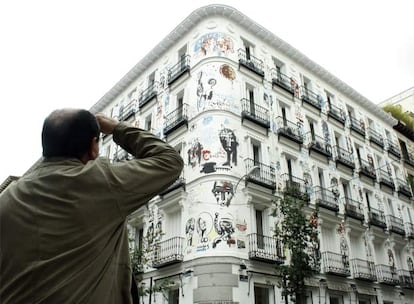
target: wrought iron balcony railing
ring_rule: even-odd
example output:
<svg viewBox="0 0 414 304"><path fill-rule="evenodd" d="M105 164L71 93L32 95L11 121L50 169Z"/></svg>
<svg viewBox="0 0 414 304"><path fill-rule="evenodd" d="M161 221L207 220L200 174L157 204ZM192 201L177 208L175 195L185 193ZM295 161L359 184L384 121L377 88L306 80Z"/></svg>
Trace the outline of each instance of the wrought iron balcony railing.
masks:
<svg viewBox="0 0 414 304"><path fill-rule="evenodd" d="M315 151L327 157L327 158L331 158L332 156L332 147L331 145L327 143L325 139L319 136L308 133L307 135L308 139L308 149L311 151Z"/></svg>
<svg viewBox="0 0 414 304"><path fill-rule="evenodd" d="M387 227L386 223L386 219L383 211L378 209L370 208L369 213L369 222L370 224L384 229Z"/></svg>
<svg viewBox="0 0 414 304"><path fill-rule="evenodd" d="M329 106L328 113L327 113L329 118L330 117L334 119L343 125L345 124L345 114L342 109L331 104Z"/></svg>
<svg viewBox="0 0 414 304"><path fill-rule="evenodd" d="M393 190L395 190L395 186L394 182L392 178L391 172L381 169L378 169L379 175L379 181L380 185L384 185L387 186Z"/></svg>
<svg viewBox="0 0 414 304"><path fill-rule="evenodd" d="M191 56L187 55L183 57L177 62L177 63L168 70L168 77L167 82L168 80L168 85L171 85L174 81L178 79L185 73L189 71L190 71L190 57Z"/></svg>
<svg viewBox="0 0 414 304"><path fill-rule="evenodd" d="M410 188L408 184L405 180L398 178L396 178L397 186L397 190L398 194L400 194L405 196L411 199L412 195Z"/></svg>
<svg viewBox="0 0 414 304"><path fill-rule="evenodd" d="M280 264L284 262L284 258L283 254L282 243L277 238L261 235L256 233L248 234L249 242L249 258L255 260L259 260L261 261Z"/></svg>
<svg viewBox="0 0 414 304"><path fill-rule="evenodd" d="M163 132L165 136L169 134L183 125L187 125L188 127L188 118L187 114L188 110L188 104L184 104L178 107L178 108L167 115L166 115L164 123L164 128Z"/></svg>
<svg viewBox="0 0 414 304"><path fill-rule="evenodd" d="M144 90L141 93L139 97L139 108L141 108L154 98L157 96L158 84L158 82L153 82Z"/></svg>
<svg viewBox="0 0 414 304"><path fill-rule="evenodd" d="M402 288L413 289L414 289L414 271L413 271L401 269L397 271L399 276L400 285Z"/></svg>
<svg viewBox="0 0 414 304"><path fill-rule="evenodd" d="M126 120L136 113L137 100L136 99L132 99L131 101L124 106L121 107L119 113L119 119L120 121L124 121Z"/></svg>
<svg viewBox="0 0 414 304"><path fill-rule="evenodd" d="M401 152L398 146L392 141L388 139L387 140L387 149L388 153L392 154L396 157L400 159L401 157Z"/></svg>
<svg viewBox="0 0 414 304"><path fill-rule="evenodd" d="M262 77L264 77L264 67L263 62L261 59L257 58L252 55L248 53L243 49L239 49L238 52L239 64L242 65L253 72Z"/></svg>
<svg viewBox="0 0 414 304"><path fill-rule="evenodd" d="M327 189L317 186L314 193L315 195L315 203L319 206L332 211L338 212L339 210L339 195L333 195L335 194L331 191Z"/></svg>
<svg viewBox="0 0 414 304"><path fill-rule="evenodd" d="M360 220L364 220L364 213L362 208L361 203L348 197L344 197L345 207L345 211L346 215L355 219Z"/></svg>
<svg viewBox="0 0 414 304"><path fill-rule="evenodd" d="M405 223L404 223L406 234L407 237L413 239L414 239L414 224L410 223L411 222L407 222Z"/></svg>
<svg viewBox="0 0 414 304"><path fill-rule="evenodd" d="M251 182L262 186L269 189L274 190L276 189L276 184L275 173L274 168L270 166L254 160L249 158L245 160L246 173L249 172L254 166L258 166L260 168L254 171L246 177L246 182Z"/></svg>
<svg viewBox="0 0 414 304"><path fill-rule="evenodd" d="M401 235L405 235L405 231L403 221L401 218L396 217L392 215L387 215L388 226L388 230L396 233Z"/></svg>
<svg viewBox="0 0 414 304"><path fill-rule="evenodd" d="M404 163L413 167L414 167L414 156L412 156L407 152L403 152L402 158L403 158Z"/></svg>
<svg viewBox="0 0 414 304"><path fill-rule="evenodd" d="M365 133L366 133L365 129L365 125L362 119L359 120L354 117L350 115L349 117L350 121L350 126L351 130L352 130L358 133L364 137L365 137Z"/></svg>
<svg viewBox="0 0 414 304"><path fill-rule="evenodd" d="M336 146L334 147L335 155L335 160L337 164L339 163L347 167L353 169L351 170L355 169L355 165L354 160L352 155L353 154L348 151L338 146Z"/></svg>
<svg viewBox="0 0 414 304"><path fill-rule="evenodd" d="M183 261L183 242L184 238L180 237L174 237L155 244L153 250L153 255L152 264L153 268L159 268L168 265L181 262Z"/></svg>
<svg viewBox="0 0 414 304"><path fill-rule="evenodd" d="M370 262L366 260L356 258L351 260L351 265L353 277L356 279L364 280L373 282L377 280L375 266L373 262Z"/></svg>
<svg viewBox="0 0 414 304"><path fill-rule="evenodd" d="M315 108L319 111L321 111L322 101L322 97L309 89L303 86L301 88L301 97L302 103L305 103L310 105Z"/></svg>
<svg viewBox="0 0 414 304"><path fill-rule="evenodd" d="M273 68L271 71L272 83L272 84L277 86L283 89L293 95L294 94L296 81L295 81L290 77Z"/></svg>
<svg viewBox="0 0 414 304"><path fill-rule="evenodd" d="M288 174L289 173L286 173L281 175L281 179L283 182L284 189L285 194L308 202L310 199L310 195L311 189L310 185L307 185L305 180L302 179Z"/></svg>
<svg viewBox="0 0 414 304"><path fill-rule="evenodd" d="M246 119L263 127L267 129L270 128L270 118L268 109L265 108L247 99L243 98L242 100L241 98L242 112L241 114L242 118L242 122L245 118Z"/></svg>
<svg viewBox="0 0 414 304"><path fill-rule="evenodd" d="M376 171L373 165L374 164L372 164L366 160L362 159L359 159L359 174L362 175L363 175L372 179L376 179Z"/></svg>
<svg viewBox="0 0 414 304"><path fill-rule="evenodd" d="M394 267L389 266L389 265L380 264L375 266L377 275L377 280L380 284L381 283L394 286L399 284L400 283L396 268Z"/></svg>
<svg viewBox="0 0 414 304"><path fill-rule="evenodd" d="M303 136L298 125L292 122L287 120L280 116L276 118L277 128L277 132L279 136L283 136L299 144L303 144Z"/></svg>
<svg viewBox="0 0 414 304"><path fill-rule="evenodd" d="M322 268L325 273L337 275L346 277L350 275L349 260L348 256L339 254L338 253L330 252L326 251L328 252L322 252Z"/></svg>
<svg viewBox="0 0 414 304"><path fill-rule="evenodd" d="M370 126L368 129L368 134L370 142L372 142L378 145L383 148L384 146L384 140L381 134L372 128Z"/></svg>

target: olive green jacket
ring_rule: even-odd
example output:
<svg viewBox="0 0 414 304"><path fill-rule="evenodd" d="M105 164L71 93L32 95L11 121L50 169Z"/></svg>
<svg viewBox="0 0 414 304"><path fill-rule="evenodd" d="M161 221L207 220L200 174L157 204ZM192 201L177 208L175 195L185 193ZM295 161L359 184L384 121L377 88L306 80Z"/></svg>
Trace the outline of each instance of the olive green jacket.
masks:
<svg viewBox="0 0 414 304"><path fill-rule="evenodd" d="M94 303L98 304L113 303L131 303L131 269L129 257L126 223L126 217L175 181L182 170L183 162L178 153L170 146L149 132L121 123L114 129L113 140L137 159L112 164L108 159L102 157L84 164L76 159L53 159L43 160L35 170L8 187L0 196L0 303Z"/></svg>

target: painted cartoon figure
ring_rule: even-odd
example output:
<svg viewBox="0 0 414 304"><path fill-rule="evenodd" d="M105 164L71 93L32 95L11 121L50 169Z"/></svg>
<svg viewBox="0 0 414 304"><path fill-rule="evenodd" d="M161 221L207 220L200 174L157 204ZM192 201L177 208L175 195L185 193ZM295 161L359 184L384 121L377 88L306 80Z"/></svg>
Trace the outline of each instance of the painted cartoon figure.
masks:
<svg viewBox="0 0 414 304"><path fill-rule="evenodd" d="M187 246L192 246L193 244L193 236L195 228L195 219L193 218L189 218L187 222L185 227L185 231L187 238Z"/></svg>
<svg viewBox="0 0 414 304"><path fill-rule="evenodd" d="M231 182L225 181L215 181L213 187L212 192L216 198L218 204L221 206L229 205L230 201L232 198L234 194L233 188L233 184Z"/></svg>
<svg viewBox="0 0 414 304"><path fill-rule="evenodd" d="M213 242L212 247L215 248L221 241L225 241L230 246L235 241L232 239L232 235L235 231L232 219L229 217L223 217L219 220L219 214L215 212L214 225L215 229L218 235L219 235Z"/></svg>
<svg viewBox="0 0 414 304"><path fill-rule="evenodd" d="M188 165L190 165L194 168L196 165L196 164L200 165L203 147L197 138L195 138L187 152L188 156Z"/></svg>
<svg viewBox="0 0 414 304"><path fill-rule="evenodd" d="M197 220L197 231L199 235L200 241L201 243L205 243L208 242L207 233L207 224L206 220L201 217L200 216Z"/></svg>
<svg viewBox="0 0 414 304"><path fill-rule="evenodd" d="M200 111L204 111L206 107L207 102L211 101L213 97L213 87L217 84L217 80L213 78L210 78L207 83L210 87L211 88L205 88L203 84L202 77L203 79L203 72L201 71L198 75L198 80L197 89L196 93L198 98L197 103L197 110Z"/></svg>
<svg viewBox="0 0 414 304"><path fill-rule="evenodd" d="M231 129L225 128L224 125L221 125L221 129L219 132L219 136L220 142L227 155L227 159L225 163L223 163L223 166L227 165L230 166L232 161L232 163L236 166L237 166L237 148L238 144L237 139L234 133Z"/></svg>

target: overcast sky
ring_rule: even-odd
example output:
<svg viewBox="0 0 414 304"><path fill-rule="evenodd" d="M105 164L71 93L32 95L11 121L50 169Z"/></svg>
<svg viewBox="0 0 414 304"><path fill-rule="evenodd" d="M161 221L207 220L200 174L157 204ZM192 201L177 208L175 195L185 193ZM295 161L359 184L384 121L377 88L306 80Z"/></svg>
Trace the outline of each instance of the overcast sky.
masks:
<svg viewBox="0 0 414 304"><path fill-rule="evenodd" d="M277 0L223 1L180 0L168 1L137 1L73 0L69 1L43 0L12 0L0 2L0 89L1 115L0 184L8 175L22 175L41 155L40 131L44 119L53 109L65 107L79 107L88 109L104 95L123 76L159 42L194 10L207 4L218 3L230 5L260 24L293 46L376 104L414 85L414 0L349 0L345 1L325 0L281 1Z"/></svg>

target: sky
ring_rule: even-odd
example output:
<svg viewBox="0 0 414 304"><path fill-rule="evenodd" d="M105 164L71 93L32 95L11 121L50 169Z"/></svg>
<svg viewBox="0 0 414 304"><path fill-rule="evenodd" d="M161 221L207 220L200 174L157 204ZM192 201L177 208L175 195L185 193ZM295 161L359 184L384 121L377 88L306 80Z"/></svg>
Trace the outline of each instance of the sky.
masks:
<svg viewBox="0 0 414 304"><path fill-rule="evenodd" d="M376 104L414 86L414 31L413 22L414 0L346 0L291 0L218 1L184 0L167 1L91 0L14 0L0 2L0 99L1 109L0 130L2 130L0 155L0 184L10 175L22 176L41 156L41 128L45 117L54 109L67 107L89 109L159 42L193 11L202 6L219 3L231 6L243 13L294 47Z"/></svg>

